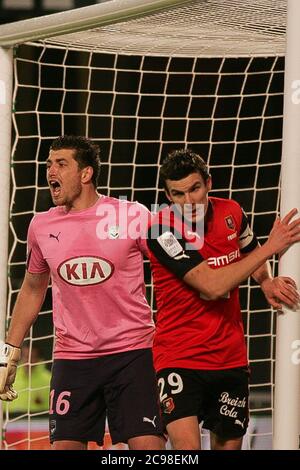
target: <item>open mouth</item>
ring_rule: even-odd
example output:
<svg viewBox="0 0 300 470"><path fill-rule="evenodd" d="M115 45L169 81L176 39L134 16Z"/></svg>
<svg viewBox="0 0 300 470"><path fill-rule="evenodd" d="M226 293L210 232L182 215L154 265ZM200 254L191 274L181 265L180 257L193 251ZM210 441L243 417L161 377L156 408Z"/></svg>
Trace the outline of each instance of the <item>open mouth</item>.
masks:
<svg viewBox="0 0 300 470"><path fill-rule="evenodd" d="M58 197L60 193L61 189L60 183L57 181L50 181L49 183L53 197Z"/></svg>

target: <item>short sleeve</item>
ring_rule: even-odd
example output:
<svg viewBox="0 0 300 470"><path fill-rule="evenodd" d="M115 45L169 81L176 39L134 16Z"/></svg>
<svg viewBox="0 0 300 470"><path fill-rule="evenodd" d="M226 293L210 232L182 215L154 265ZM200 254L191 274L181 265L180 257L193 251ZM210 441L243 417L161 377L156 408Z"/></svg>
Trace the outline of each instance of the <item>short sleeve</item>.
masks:
<svg viewBox="0 0 300 470"><path fill-rule="evenodd" d="M165 227L162 225L152 225L148 231L147 243L149 248L159 262L181 279L185 276L185 274L202 262L203 258L198 250L194 249L190 249L190 246L180 233L173 228L171 232L169 227Z"/></svg>
<svg viewBox="0 0 300 470"><path fill-rule="evenodd" d="M27 258L26 267L27 271L33 274L43 273L49 271L49 267L44 258L40 248L36 239L34 227L35 227L35 219L33 218L30 223L28 231L27 240Z"/></svg>
<svg viewBox="0 0 300 470"><path fill-rule="evenodd" d="M147 235L148 229L151 223L152 218L152 214L151 213L143 204L137 203L136 204L136 210L138 211L139 217L139 226L137 242L139 248L146 257L149 257L149 255L147 243L146 238L147 240Z"/></svg>
<svg viewBox="0 0 300 470"><path fill-rule="evenodd" d="M239 241L240 251L245 254L250 252L254 250L259 244L256 236L252 230L249 224L248 218L245 212L241 209L242 210L242 214L241 227L239 235Z"/></svg>

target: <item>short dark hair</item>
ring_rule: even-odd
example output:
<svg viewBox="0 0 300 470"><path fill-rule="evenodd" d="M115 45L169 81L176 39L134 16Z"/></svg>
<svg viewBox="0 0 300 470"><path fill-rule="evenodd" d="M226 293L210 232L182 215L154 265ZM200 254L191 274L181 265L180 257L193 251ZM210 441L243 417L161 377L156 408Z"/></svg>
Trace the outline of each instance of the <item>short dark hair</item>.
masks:
<svg viewBox="0 0 300 470"><path fill-rule="evenodd" d="M168 154L164 160L160 168L160 179L165 189L168 190L166 183L166 179L175 180L179 180L186 177L192 173L196 172L200 173L205 183L210 176L207 165L201 156L189 149L185 149L181 149L175 150Z"/></svg>
<svg viewBox="0 0 300 470"><path fill-rule="evenodd" d="M50 147L50 150L72 149L75 150L74 158L78 163L80 169L86 168L87 166L91 166L93 170L92 182L95 188L97 188L100 171L101 162L100 161L100 149L98 145L93 143L91 140L85 137L81 136L64 135L57 138L53 141Z"/></svg>

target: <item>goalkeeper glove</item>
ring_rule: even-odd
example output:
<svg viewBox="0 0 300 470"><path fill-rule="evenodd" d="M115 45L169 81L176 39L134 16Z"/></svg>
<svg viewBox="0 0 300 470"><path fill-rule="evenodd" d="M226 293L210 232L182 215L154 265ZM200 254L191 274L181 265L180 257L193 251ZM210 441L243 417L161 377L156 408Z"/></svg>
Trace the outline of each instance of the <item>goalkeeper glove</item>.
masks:
<svg viewBox="0 0 300 470"><path fill-rule="evenodd" d="M17 392L14 390L12 386L15 380L17 367L17 364L21 357L21 349L8 344L3 342L0 346L0 399L4 401L11 401L17 398L18 396Z"/></svg>

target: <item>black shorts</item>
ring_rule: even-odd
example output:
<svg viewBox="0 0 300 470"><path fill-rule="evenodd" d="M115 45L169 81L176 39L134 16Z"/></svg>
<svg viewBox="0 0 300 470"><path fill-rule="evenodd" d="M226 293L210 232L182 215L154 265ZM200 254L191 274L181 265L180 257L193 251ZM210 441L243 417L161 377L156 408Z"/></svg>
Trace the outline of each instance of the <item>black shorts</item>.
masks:
<svg viewBox="0 0 300 470"><path fill-rule="evenodd" d="M157 375L160 394L162 417L165 426L178 419L190 416L198 416L199 423L203 420L203 427L211 431L221 438L227 439L240 437L246 433L249 419L249 406L248 402L249 394L249 370L246 366L232 369L218 370L197 370L178 368L169 368L161 370Z"/></svg>
<svg viewBox="0 0 300 470"><path fill-rule="evenodd" d="M141 349L114 354L93 359L69 360L56 359L53 363L50 397L50 441L67 440L73 440L85 442L95 441L102 446L107 416L112 443L126 442L133 437L147 435L163 435L163 430L160 415L157 385L153 364L151 349Z"/></svg>

